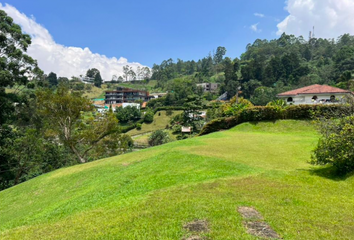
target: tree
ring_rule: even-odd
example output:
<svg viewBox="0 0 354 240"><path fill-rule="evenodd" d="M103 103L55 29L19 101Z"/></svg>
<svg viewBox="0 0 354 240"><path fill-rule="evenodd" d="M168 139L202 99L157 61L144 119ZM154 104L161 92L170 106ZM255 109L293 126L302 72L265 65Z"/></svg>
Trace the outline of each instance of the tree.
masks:
<svg viewBox="0 0 354 240"><path fill-rule="evenodd" d="M130 75L130 72L132 69L133 68L128 65L125 66L123 66L123 71L124 75L122 76L125 78L125 82L126 80L127 82Z"/></svg>
<svg viewBox="0 0 354 240"><path fill-rule="evenodd" d="M116 111L116 116L119 121L125 123L129 121L136 120L140 118L141 117L141 113L139 109L137 107L133 106L128 106L124 108L121 106L119 107L117 107L115 113Z"/></svg>
<svg viewBox="0 0 354 240"><path fill-rule="evenodd" d="M23 34L19 25L15 24L12 18L8 16L5 11L0 10L0 124L4 123L13 110L11 98L11 94L5 93L5 87L8 86L12 87L15 85L26 85L29 80L35 79L44 73L38 68L36 61L29 56L25 54L29 45L31 44L31 37L27 34ZM20 90L16 89L15 94Z"/></svg>
<svg viewBox="0 0 354 240"><path fill-rule="evenodd" d="M86 77L93 78L95 78L96 75L100 73L100 71L98 69L94 68L90 69L88 69L86 73Z"/></svg>
<svg viewBox="0 0 354 240"><path fill-rule="evenodd" d="M60 142L69 148L76 156L80 163L84 163L87 162L87 154L92 150L104 139L111 134L118 132L117 120L113 113L109 112L106 114L97 114L97 118L91 117L87 119L83 118L83 114L94 110L90 100L87 98L82 96L80 92L70 92L66 86L60 85L55 92L48 89L38 91L36 94L37 98L37 105L39 109L39 113L46 123L47 134L53 134L54 137L57 137Z"/></svg>
<svg viewBox="0 0 354 240"><path fill-rule="evenodd" d="M58 85L58 81L57 76L54 72L50 72L48 76L47 77L47 81L48 81L50 86L56 86Z"/></svg>
<svg viewBox="0 0 354 240"><path fill-rule="evenodd" d="M214 56L214 60L215 64L218 64L222 62L223 58L223 57L226 53L226 51L227 51L225 47L223 47L219 46L216 51L216 52Z"/></svg>
<svg viewBox="0 0 354 240"><path fill-rule="evenodd" d="M99 71L95 76L94 79L94 84L95 86L100 88L102 84L102 79Z"/></svg>
<svg viewBox="0 0 354 240"><path fill-rule="evenodd" d="M154 118L154 114L153 111L149 110L145 113L144 118L144 122L148 123L152 123Z"/></svg>
<svg viewBox="0 0 354 240"><path fill-rule="evenodd" d="M161 145L170 141L168 133L163 131L164 130L155 130L151 135L148 140L149 145L152 146L153 146Z"/></svg>
<svg viewBox="0 0 354 240"><path fill-rule="evenodd" d="M260 105L264 106L275 99L275 92L273 88L265 87L259 87L255 89L254 94L251 98L251 102L256 105Z"/></svg>

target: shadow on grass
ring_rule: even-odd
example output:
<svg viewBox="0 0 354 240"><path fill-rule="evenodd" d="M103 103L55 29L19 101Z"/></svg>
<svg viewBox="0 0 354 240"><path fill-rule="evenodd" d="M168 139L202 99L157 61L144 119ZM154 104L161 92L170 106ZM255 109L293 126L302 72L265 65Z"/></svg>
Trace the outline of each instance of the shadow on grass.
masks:
<svg viewBox="0 0 354 240"><path fill-rule="evenodd" d="M335 181L344 181L349 178L353 176L354 176L354 172L343 174L341 172L340 173L336 167L329 165L327 166L320 167L318 168L314 168L306 171L309 171L311 175L314 175L325 178Z"/></svg>

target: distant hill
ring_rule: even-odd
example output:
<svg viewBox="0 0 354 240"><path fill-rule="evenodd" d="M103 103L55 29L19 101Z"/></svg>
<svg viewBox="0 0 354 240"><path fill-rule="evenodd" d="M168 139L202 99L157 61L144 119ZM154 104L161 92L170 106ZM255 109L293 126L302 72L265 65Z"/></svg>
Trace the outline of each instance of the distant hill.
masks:
<svg viewBox="0 0 354 240"><path fill-rule="evenodd" d="M248 233L242 222L244 221L237 209L242 206L252 207L260 213L267 224L284 239L350 239L354 234L354 200L353 195L354 177L346 179L332 179L329 170L325 168L313 167L306 162L310 159L311 151L317 143L318 137L311 123L303 121L278 121L276 122L250 123L242 124L230 130L211 134L206 136L176 142L132 153L57 170L0 192L0 239L7 239L193 239L187 237L194 236L204 239L257 239ZM191 228L190 222L204 223L204 228Z"/></svg>

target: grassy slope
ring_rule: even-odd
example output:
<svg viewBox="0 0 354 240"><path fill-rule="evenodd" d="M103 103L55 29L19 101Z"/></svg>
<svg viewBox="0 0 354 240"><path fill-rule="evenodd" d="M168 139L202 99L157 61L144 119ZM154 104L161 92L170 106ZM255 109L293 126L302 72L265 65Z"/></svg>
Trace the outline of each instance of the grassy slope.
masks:
<svg viewBox="0 0 354 240"><path fill-rule="evenodd" d="M156 113L155 113L153 122L148 124L143 122L141 130L134 129L128 132L127 134L128 134L131 136L138 135L154 131L156 130L165 129L166 125L168 125L169 124L171 119L178 114L182 113L182 111L173 111L173 114L169 116L166 115L166 111L160 111ZM160 113L160 117L159 115Z"/></svg>
<svg viewBox="0 0 354 240"><path fill-rule="evenodd" d="M172 143L141 151L55 171L9 189L0 192L0 239L86 239L180 239L187 234L182 227L184 223L197 219L205 219L209 220L210 232L205 234L212 239L256 239L246 233L242 225L242 219L236 210L238 206L252 206L258 209L269 224L285 239L351 239L354 234L354 199L353 195L354 177L343 179L333 179L324 177L325 170L312 169L306 162L310 157L310 153L317 141L317 136L312 127L307 122L279 121L274 123L244 124L229 131L220 132L197 138Z"/></svg>

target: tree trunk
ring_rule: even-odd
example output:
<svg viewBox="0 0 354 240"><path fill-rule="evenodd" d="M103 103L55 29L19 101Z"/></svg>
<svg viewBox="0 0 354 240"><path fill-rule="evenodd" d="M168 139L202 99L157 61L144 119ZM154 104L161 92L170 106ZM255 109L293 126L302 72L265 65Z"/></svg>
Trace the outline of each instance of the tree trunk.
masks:
<svg viewBox="0 0 354 240"><path fill-rule="evenodd" d="M78 158L81 164L82 163L86 163L86 159L80 155L79 151L74 147L76 146L71 145L70 147L73 152Z"/></svg>

